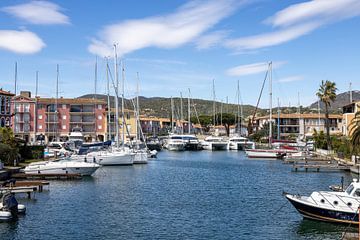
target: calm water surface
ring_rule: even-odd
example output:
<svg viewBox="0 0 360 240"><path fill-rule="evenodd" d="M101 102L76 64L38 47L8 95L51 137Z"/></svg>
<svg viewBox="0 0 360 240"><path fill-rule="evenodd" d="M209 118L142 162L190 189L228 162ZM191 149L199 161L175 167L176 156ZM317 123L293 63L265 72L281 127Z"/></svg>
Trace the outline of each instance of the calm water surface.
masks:
<svg viewBox="0 0 360 240"><path fill-rule="evenodd" d="M346 226L341 226L304 220L281 194L283 190L295 193L308 194L316 190L327 190L329 185L340 182L341 176L345 176L346 182L351 180L350 174L342 172L299 173L291 172L291 166L276 160L248 160L242 152L163 152L159 153L158 158L145 165L122 167L104 167L98 170L94 176L80 181L51 181L50 190L36 194L36 201L18 197L18 201L27 205L27 215L12 223L0 223L0 238L4 240L23 239L144 239L339 239Z"/></svg>

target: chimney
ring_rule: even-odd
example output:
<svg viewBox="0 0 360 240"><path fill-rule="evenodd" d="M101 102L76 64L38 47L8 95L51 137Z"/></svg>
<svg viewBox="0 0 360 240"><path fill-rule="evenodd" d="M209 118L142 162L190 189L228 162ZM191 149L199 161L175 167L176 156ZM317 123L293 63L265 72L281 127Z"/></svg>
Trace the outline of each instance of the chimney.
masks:
<svg viewBox="0 0 360 240"><path fill-rule="evenodd" d="M27 97L27 98L31 98L31 91L20 91L20 96Z"/></svg>

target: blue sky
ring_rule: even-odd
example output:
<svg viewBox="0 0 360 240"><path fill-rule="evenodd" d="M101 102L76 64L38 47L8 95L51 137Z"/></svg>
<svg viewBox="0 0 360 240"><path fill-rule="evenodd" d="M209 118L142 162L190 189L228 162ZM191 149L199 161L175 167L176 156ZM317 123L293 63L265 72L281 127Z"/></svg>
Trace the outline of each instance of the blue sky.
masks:
<svg viewBox="0 0 360 240"><path fill-rule="evenodd" d="M94 67L96 56L98 60L98 93L106 93L105 64L104 57L113 57L113 44L116 43L119 57L124 60L126 68L125 96L130 97L135 95L136 73L140 75L141 95L166 97L182 95L186 96L189 87L194 98L212 99L212 80L215 79L215 88L217 100L236 102L236 84L239 79L242 99L245 104L255 105L265 73L266 63L273 60L273 101L280 99L281 105L297 105L299 92L301 105L307 105L316 100L315 94L322 79L335 81L340 92L348 91L350 81L354 89L360 90L360 83L358 71L360 51L360 0L315 0L311 1L233 0L186 1L172 0L132 1L128 0L116 1L79 0L43 1L1 0L0 5L0 87L6 90L14 91L14 63L18 62L18 90L28 90L35 91L35 73L39 70L39 95L48 97L55 96L56 64L60 66L60 95L66 97L76 97L83 94L94 92ZM268 106L268 96L264 95L261 101L262 108ZM110 59L111 69L113 69L112 59Z"/></svg>

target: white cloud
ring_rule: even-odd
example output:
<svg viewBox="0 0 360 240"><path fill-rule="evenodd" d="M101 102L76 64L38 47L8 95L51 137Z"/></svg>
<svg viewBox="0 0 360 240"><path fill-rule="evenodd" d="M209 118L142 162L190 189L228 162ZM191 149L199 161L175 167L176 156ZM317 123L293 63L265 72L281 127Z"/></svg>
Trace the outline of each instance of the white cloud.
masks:
<svg viewBox="0 0 360 240"><path fill-rule="evenodd" d="M260 62L258 63L250 64L237 66L229 69L226 72L227 75L232 76L240 76L256 74L260 73L265 72L269 69L268 68L269 63L267 62ZM272 68L275 69L280 67L287 63L282 61L283 62L273 62L272 64Z"/></svg>
<svg viewBox="0 0 360 240"><path fill-rule="evenodd" d="M6 30L0 30L0 49L3 49L17 53L24 54L32 54L38 52L43 48L46 46L42 39L38 37L35 33L29 31L23 30L24 31Z"/></svg>
<svg viewBox="0 0 360 240"><path fill-rule="evenodd" d="M294 75L296 76L291 76L283 78L278 80L278 82L283 83L293 82L296 81L300 81L304 79L304 77L299 75Z"/></svg>
<svg viewBox="0 0 360 240"><path fill-rule="evenodd" d="M210 48L214 46L220 42L225 39L225 38L228 34L228 31L217 31L210 33L200 37L197 39L196 44L197 49L201 50Z"/></svg>
<svg viewBox="0 0 360 240"><path fill-rule="evenodd" d="M32 2L2 8L1 10L10 14L16 17L24 20L30 23L35 24L51 25L52 24L69 24L70 22L69 17L60 12L62 9L56 4L50 2L44 1L30 1Z"/></svg>
<svg viewBox="0 0 360 240"><path fill-rule="evenodd" d="M277 27L283 27L309 21L318 21L324 24L329 22L336 21L356 16L360 14L360 0L314 0L312 1L306 2L292 5L278 12L273 16L269 18L266 22L271 24Z"/></svg>
<svg viewBox="0 0 360 240"><path fill-rule="evenodd" d="M324 25L360 15L360 0L314 0L306 2L292 5L278 12L273 16L267 19L265 22L278 29L273 32L227 40L224 45L227 47L232 48L239 52L246 52L246 50L251 50L274 46L288 42L310 33Z"/></svg>
<svg viewBox="0 0 360 240"><path fill-rule="evenodd" d="M234 48L237 50L246 50L257 49L281 44L297 38L304 35L309 33L315 29L319 26L316 22L311 24L304 24L297 26L280 30L274 32L257 35L237 39L227 40L224 45L230 48Z"/></svg>
<svg viewBox="0 0 360 240"><path fill-rule="evenodd" d="M112 55L112 47L115 42L120 56L146 47L171 48L175 48L187 43L195 40L204 33L224 18L231 14L236 8L247 1L224 0L220 1L214 0L206 1L192 1L184 5L172 14L141 19L124 21L116 24L105 26L98 35L99 39L93 39L88 49L91 53L103 56Z"/></svg>

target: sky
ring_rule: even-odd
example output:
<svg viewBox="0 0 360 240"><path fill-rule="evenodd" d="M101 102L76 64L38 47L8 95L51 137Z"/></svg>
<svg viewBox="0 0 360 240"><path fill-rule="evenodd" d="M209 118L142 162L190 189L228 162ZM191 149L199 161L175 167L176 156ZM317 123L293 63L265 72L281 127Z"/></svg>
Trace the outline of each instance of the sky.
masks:
<svg viewBox="0 0 360 240"><path fill-rule="evenodd" d="M348 91L351 82L353 90L360 90L359 62L360 50L360 0L285 0L281 1L265 0L205 0L201 1L159 0L121 0L91 0L32 1L16 0L0 0L0 87L15 92L15 61L17 65L17 91L28 90L35 94L36 74L38 70L38 96L47 97L56 97L57 63L59 67L59 96L74 97L95 92L95 63L97 62L96 93L106 94L106 60L109 64L111 75L114 76L114 44L119 60L124 66L125 97L136 96L137 81L140 86L140 95L148 97L179 97L181 92L185 98L190 94L193 98L213 99L213 82L214 80L216 101L237 103L237 84L239 80L241 100L244 104L256 104L269 62L272 62L272 85L274 106L279 101L281 106L308 105L317 100L315 94L322 80L335 81L339 92ZM261 108L269 106L269 81L267 81L260 103ZM120 66L119 79L123 79Z"/></svg>

